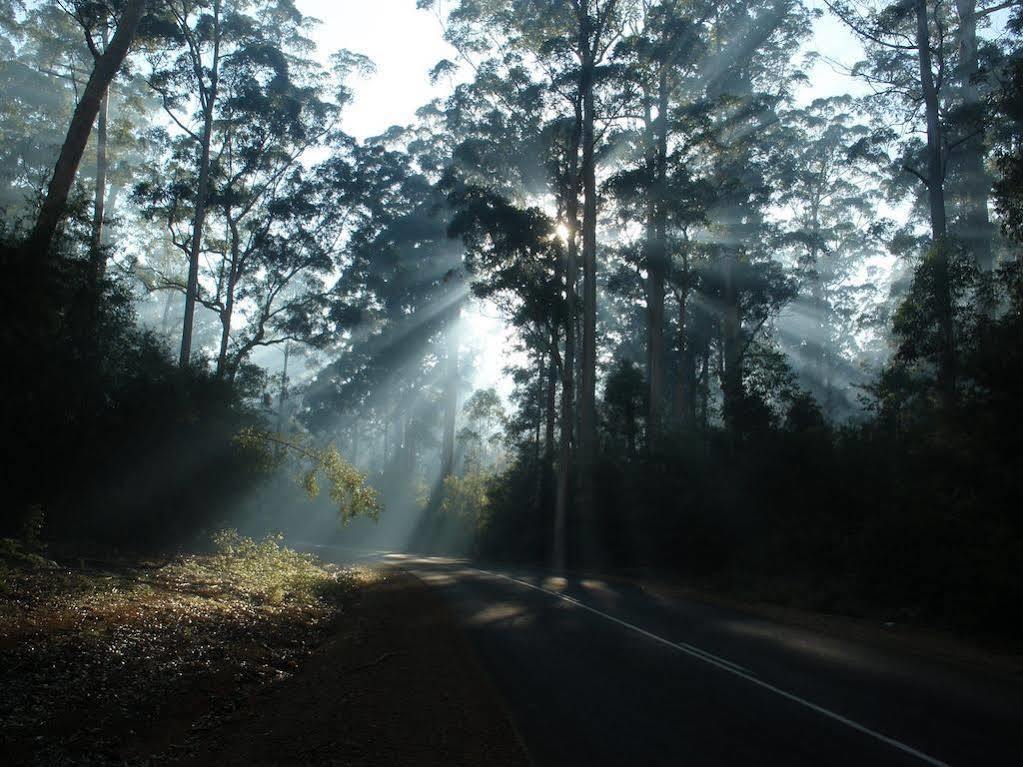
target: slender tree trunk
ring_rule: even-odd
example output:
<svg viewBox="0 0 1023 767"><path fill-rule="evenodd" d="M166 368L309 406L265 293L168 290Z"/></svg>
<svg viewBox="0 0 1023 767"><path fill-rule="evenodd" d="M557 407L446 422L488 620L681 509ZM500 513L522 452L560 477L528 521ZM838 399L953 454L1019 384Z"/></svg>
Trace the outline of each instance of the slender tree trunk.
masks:
<svg viewBox="0 0 1023 767"><path fill-rule="evenodd" d="M688 324L688 286L682 283L678 291L678 329L679 369L676 400L677 410L676 419L680 428L692 427L696 426L696 361L693 342L689 337ZM688 279L688 267L685 263L686 279Z"/></svg>
<svg viewBox="0 0 1023 767"><path fill-rule="evenodd" d="M809 261L813 269L811 284L811 307L813 314L813 327L815 337L808 339L808 349L811 354L817 385L823 390L825 413L830 417L831 399L829 369L830 359L828 354L830 322L824 292L824 282L822 258L819 245L821 237L820 218L820 196L816 195L811 199L810 214L810 224L811 238L809 254Z"/></svg>
<svg viewBox="0 0 1023 767"><path fill-rule="evenodd" d="M936 243L945 239L947 232L946 214L944 196L944 165L942 161L942 142L939 112L939 98L933 76L928 14L926 0L916 0L918 60L925 108L927 141L927 186L932 238Z"/></svg>
<svg viewBox="0 0 1023 767"><path fill-rule="evenodd" d="M120 68L135 38L146 4L145 0L129 0L122 13L110 43L97 58L82 96L75 109L45 197L32 232L26 244L28 254L43 259L49 258L53 238L66 208L67 199L103 100L111 82Z"/></svg>
<svg viewBox="0 0 1023 767"><path fill-rule="evenodd" d="M701 429L705 434L708 430L709 420L709 377L710 355L710 347L709 343L705 343L702 350L701 359L701 370L700 377L701 383L699 392L701 405L700 410L700 417Z"/></svg>
<svg viewBox="0 0 1023 767"><path fill-rule="evenodd" d="M103 250L103 238L107 182L108 161L107 154L108 132L109 88L103 94L97 121L97 151L93 222L90 240L90 254L91 276L94 284L98 285L105 273L106 259ZM104 28L103 42L105 48L107 43L105 29Z"/></svg>
<svg viewBox="0 0 1023 767"><path fill-rule="evenodd" d="M581 379L579 401L580 415L579 444L580 498L581 540L584 557L593 558L596 538L595 521L596 404L596 219L597 213L594 148L595 132L595 109L593 87L594 62L590 56L582 65L581 85L583 106L582 146L583 224L582 268L583 276Z"/></svg>
<svg viewBox="0 0 1023 767"><path fill-rule="evenodd" d="M231 329L231 325L233 309L233 302L229 297L225 302L223 309L218 313L221 324L221 335L215 374L219 378L223 378L227 375L228 359L228 351Z"/></svg>
<svg viewBox="0 0 1023 767"><path fill-rule="evenodd" d="M453 474L454 468L455 428L458 402L457 382L458 378L458 365L457 350L452 332L448 338L444 387L444 404L441 469L441 482Z"/></svg>
<svg viewBox="0 0 1023 767"><path fill-rule="evenodd" d="M415 430L413 420L413 414L408 414L404 424L404 433L405 447L404 451L405 463L405 475L410 489L415 487L414 479L417 467L417 452L415 440Z"/></svg>
<svg viewBox="0 0 1023 767"><path fill-rule="evenodd" d="M566 532L573 466L573 440L575 417L576 310L577 249L579 195L579 152L582 124L581 106L577 101L571 139L568 146L569 156L565 206L568 232L565 261L565 337L562 369L559 472L556 493L552 553L552 564L556 572L564 571L566 561Z"/></svg>
<svg viewBox="0 0 1023 767"><path fill-rule="evenodd" d="M173 303L174 292L168 289L161 320L161 330L164 334L169 332L169 316L171 307Z"/></svg>
<svg viewBox="0 0 1023 767"><path fill-rule="evenodd" d="M545 372L546 366L543 352L537 354L536 369L536 417L534 423L533 446L533 454L534 466L539 466L541 458L541 433L544 421L544 413L542 405L545 400ZM538 498L542 485L542 479L538 489Z"/></svg>
<svg viewBox="0 0 1023 767"><path fill-rule="evenodd" d="M557 388L558 370L552 355L548 363L544 407L544 440L542 470L544 477L544 482L541 493L541 502L545 511L549 512L553 505L552 500L553 480L555 452L555 442L557 411ZM556 336L552 340L552 345L557 345L558 340Z"/></svg>
<svg viewBox="0 0 1023 767"><path fill-rule="evenodd" d="M220 314L222 329L216 371L217 377L223 377L228 371L228 357L230 337L232 326L236 286L238 278L238 267L240 255L239 249L240 235L236 220L232 218L230 208L225 213L228 222L230 243L230 258L224 296L224 304Z"/></svg>
<svg viewBox="0 0 1023 767"><path fill-rule="evenodd" d="M743 391L740 351L740 319L737 287L735 281L738 262L738 247L729 244L724 246L721 260L722 280L722 320L721 324L723 371L722 388L726 420L733 429L737 426L736 418Z"/></svg>
<svg viewBox="0 0 1023 767"><path fill-rule="evenodd" d="M651 243L647 266L648 342L648 392L647 437L648 447L657 447L663 426L665 392L664 337L665 315L665 286L668 269L667 257L665 192L667 169L668 94L666 69L662 66L658 81L658 115L652 126L652 158L653 192L648 211L651 218L648 227Z"/></svg>
<svg viewBox="0 0 1023 767"><path fill-rule="evenodd" d="M661 437L664 408L664 334L665 312L665 282L663 273L655 264L648 268L647 285L648 343L647 365L648 381L647 440L649 448L655 448Z"/></svg>
<svg viewBox="0 0 1023 767"><path fill-rule="evenodd" d="M917 42L920 77L925 109L927 138L927 174L926 183L932 235L932 250L930 256L934 273L934 286L941 342L939 365L939 386L947 405L952 405L956 398L955 341L945 201L944 167L938 94L933 75L928 13L926 0L916 0Z"/></svg>
<svg viewBox="0 0 1023 767"><path fill-rule="evenodd" d="M281 377L281 384L278 402L277 425L276 429L278 436L283 436L284 430L284 404L288 397L287 389L288 383L288 367L290 352L290 344L285 342L283 366ZM282 445L275 445L275 453L278 463L281 457Z"/></svg>
<svg viewBox="0 0 1023 767"><path fill-rule="evenodd" d="M988 208L991 179L985 168L986 147L982 127L983 106L975 78L979 71L976 9L976 0L955 0L959 21L957 75L963 110L966 120L965 131L976 133L961 144L957 150L961 157L960 168L963 175L966 213L963 239L977 266L984 273L993 269L992 239L993 231Z"/></svg>
<svg viewBox="0 0 1023 767"><path fill-rule="evenodd" d="M657 144L650 95L644 92L644 160L647 183L645 206L645 227L643 247L643 259L646 275L644 282L646 305L646 373L648 390L646 422L647 446L649 451L659 440L659 428L661 421L660 398L660 370L664 360L659 358L660 344L658 338L659 332L663 337L663 285L657 266L657 251L658 245L656 236L657 210L656 198L657 194Z"/></svg>
<svg viewBox="0 0 1023 767"><path fill-rule="evenodd" d="M189 265L185 300L182 339L179 363L182 368L187 367L191 356L191 351L195 308L198 286L198 272L209 188L210 147L212 136L212 111L205 118L200 159L200 168L189 255Z"/></svg>
<svg viewBox="0 0 1023 767"><path fill-rule="evenodd" d="M198 271L210 185L209 177L213 124L218 92L220 53L220 1L215 0L213 10L214 53L210 73L210 82L203 105L203 127L199 163L199 173L192 227L181 346L179 366L185 368L190 364L195 307L198 289ZM196 65L196 69L201 72L201 62Z"/></svg>

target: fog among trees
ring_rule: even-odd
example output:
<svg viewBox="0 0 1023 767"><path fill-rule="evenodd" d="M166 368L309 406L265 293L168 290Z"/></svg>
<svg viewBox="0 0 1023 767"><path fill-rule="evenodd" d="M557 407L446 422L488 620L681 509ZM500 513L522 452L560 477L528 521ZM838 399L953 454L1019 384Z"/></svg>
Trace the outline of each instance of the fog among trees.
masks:
<svg viewBox="0 0 1023 767"><path fill-rule="evenodd" d="M295 0L0 0L0 193L3 282L4 535L38 523L43 539L79 539L137 548L181 547L224 524L254 533L283 529L291 538L527 564L556 572L645 571L712 579L724 590L755 584L774 599L854 615L896 611L912 620L1013 633L1021 624L1004 609L1023 600L1018 554L1023 543L1023 349L1023 5L975 0L752 0L417 0L454 52L427 74L445 95L422 105L410 122L365 139L346 133L346 116L373 62L356 50L327 50ZM861 44L848 95L806 98L817 60L812 34L826 16ZM488 360L500 359L500 381L480 375Z"/></svg>

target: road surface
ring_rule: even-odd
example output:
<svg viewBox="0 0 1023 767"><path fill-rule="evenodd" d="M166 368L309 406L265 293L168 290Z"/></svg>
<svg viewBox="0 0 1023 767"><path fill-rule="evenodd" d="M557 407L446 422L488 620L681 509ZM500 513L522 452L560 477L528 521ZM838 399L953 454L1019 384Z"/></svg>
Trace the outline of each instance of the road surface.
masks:
<svg viewBox="0 0 1023 767"><path fill-rule="evenodd" d="M540 767L578 765L786 765L961 765L1023 765L1023 683L976 675L920 660L903 658L715 606L654 596L636 587L477 568L463 561L392 554L384 559L413 573L444 595L509 708L512 720L533 762Z"/></svg>

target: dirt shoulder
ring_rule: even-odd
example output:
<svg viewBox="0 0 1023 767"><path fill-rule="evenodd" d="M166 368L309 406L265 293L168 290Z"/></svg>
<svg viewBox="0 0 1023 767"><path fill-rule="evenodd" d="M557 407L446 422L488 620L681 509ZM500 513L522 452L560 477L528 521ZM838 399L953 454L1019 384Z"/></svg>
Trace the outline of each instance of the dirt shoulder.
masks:
<svg viewBox="0 0 1023 767"><path fill-rule="evenodd" d="M478 663L446 606L416 577L399 570L386 570L362 588L335 632L294 676L247 700L230 720L195 744L186 765L252 765L487 765L512 767L529 763L498 694Z"/></svg>

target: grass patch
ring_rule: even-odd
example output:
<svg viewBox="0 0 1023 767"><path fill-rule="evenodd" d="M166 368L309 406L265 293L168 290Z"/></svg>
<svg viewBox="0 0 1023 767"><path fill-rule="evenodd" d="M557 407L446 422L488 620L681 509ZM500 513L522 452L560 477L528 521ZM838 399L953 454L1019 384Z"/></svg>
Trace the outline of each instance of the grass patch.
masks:
<svg viewBox="0 0 1023 767"><path fill-rule="evenodd" d="M314 556L287 549L276 536L257 542L227 530L215 536L216 554L180 556L162 563L130 558L76 561L74 566L53 562L9 539L0 543L0 747L17 764L140 764L171 757L181 746L231 713L246 693L292 674L302 660L324 637L329 626L366 573L321 563Z"/></svg>

